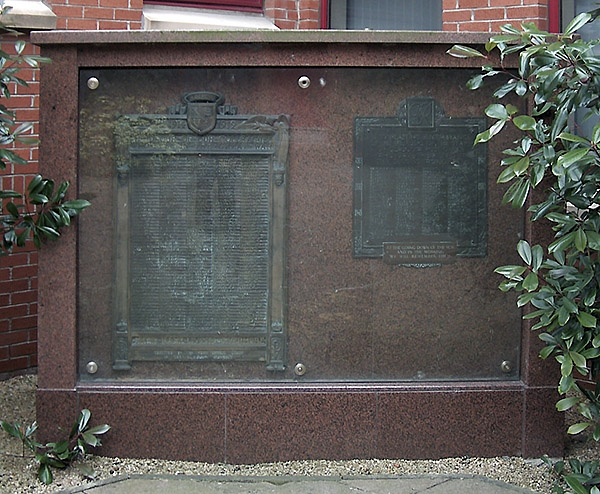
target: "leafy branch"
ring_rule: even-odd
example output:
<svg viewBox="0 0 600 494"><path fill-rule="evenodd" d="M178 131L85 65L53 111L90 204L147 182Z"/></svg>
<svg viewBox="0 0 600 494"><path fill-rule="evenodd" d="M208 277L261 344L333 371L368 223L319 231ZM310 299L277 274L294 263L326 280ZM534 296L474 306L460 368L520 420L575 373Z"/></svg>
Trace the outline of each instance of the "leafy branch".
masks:
<svg viewBox="0 0 600 494"><path fill-rule="evenodd" d="M94 447L101 446L101 441L97 436L104 434L111 428L106 424L89 428L89 421L91 414L89 410L83 409L80 413L71 430L68 439L52 442L42 445L34 440L34 435L37 429L37 422L25 427L17 422L11 423L4 421L0 421L0 427L11 436L21 440L23 447L23 458L27 448L33 453L38 465L38 477L44 484L51 484L53 480L51 468L64 469L83 458L88 450L88 446ZM89 469L80 466L81 470L89 473Z"/></svg>
<svg viewBox="0 0 600 494"><path fill-rule="evenodd" d="M71 219L91 204L87 201L82 199L67 201L65 196L69 186L69 182L61 182L56 189L53 181L37 174L30 183L23 194L13 190L0 190L1 209L0 214L0 232L2 239L0 246L0 255L5 255L11 252L15 246L23 247L27 240L32 240L38 249L45 237L54 240L60 236L60 229L70 225ZM11 148L16 144L36 145L39 141L31 136L32 123L17 123L15 111L8 108L0 99L0 170L5 170L8 164L20 165L28 163ZM49 59L36 55L25 55L26 43L20 39L14 42L15 54L10 54L0 49L0 98L10 98L13 85L27 87L27 82L17 75L23 66L38 67L40 63L50 63ZM11 34L18 34L0 24L0 31ZM7 8L3 8L0 14L6 13Z"/></svg>
<svg viewBox="0 0 600 494"><path fill-rule="evenodd" d="M528 207L530 221L547 220L554 232L554 238L548 246L532 245L522 239L516 246L522 264L497 267L495 271L506 279L499 285L502 291L514 290L519 293L517 306L530 308L523 318L531 321L545 345L539 353L542 359L553 357L560 366L559 393L564 396L555 405L560 412L576 407L584 420L569 427L568 433L576 434L589 429L594 440L600 440L600 246L600 102L600 58L593 52L600 44L600 40L584 41L576 35L577 30L597 19L600 9L576 16L562 35L556 35L541 30L531 23L523 24L520 31L509 24L501 28L502 34L491 37L483 52L457 44L447 52L452 56L480 58L486 62L481 72L468 82L468 88L477 89L487 81L501 75L505 81L493 92L498 101L512 93L533 103L530 114L520 114L514 105L497 102L486 107L485 113L492 121L490 127L476 136L475 144L488 142L508 126L515 126L520 135L511 148L505 149L497 182L508 185L502 201L516 208ZM600 494L600 475L597 464L590 462L570 462L568 466L556 464L554 470L570 489L577 494ZM517 70L506 69L507 55L518 56ZM499 65L491 55L497 51L499 55ZM531 192L536 188L540 191L533 198ZM566 492L557 486L554 492Z"/></svg>

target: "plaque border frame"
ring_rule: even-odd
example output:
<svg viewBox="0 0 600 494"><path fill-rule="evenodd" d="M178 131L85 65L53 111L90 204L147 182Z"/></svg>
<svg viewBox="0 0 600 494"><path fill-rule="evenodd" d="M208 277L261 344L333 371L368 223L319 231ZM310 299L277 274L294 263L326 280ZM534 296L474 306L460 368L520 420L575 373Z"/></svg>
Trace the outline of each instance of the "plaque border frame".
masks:
<svg viewBox="0 0 600 494"><path fill-rule="evenodd" d="M189 151L193 154L201 150L203 154L232 154L269 156L269 206L270 210L268 279L267 314L264 354L259 358L223 359L214 357L210 349L206 350L206 358L180 360L184 362L265 361L267 371L282 371L286 370L287 350L287 289L286 266L287 168L289 144L289 117L285 115L229 115L217 114L215 128L208 135L269 135L272 143L271 150L262 150L245 153L241 150L236 152L205 148ZM116 167L114 186L116 203L115 214L115 280L112 341L112 368L116 371L130 371L134 361L151 361L174 362L168 359L137 358L131 347L132 333L129 322L130 306L130 243L129 226L131 210L130 205L130 162L135 154L170 154L168 149L136 149L132 142L132 132L123 132L123 126L137 125L142 129L151 125L155 135L198 135L188 127L186 115L149 114L145 115L122 115L118 117L114 128Z"/></svg>
<svg viewBox="0 0 600 494"><path fill-rule="evenodd" d="M401 102L396 116L382 117L356 117L354 124L353 189L353 256L357 258L383 258L384 254L383 243L407 241L415 241L414 237L398 237L394 240L388 240L377 245L365 245L364 238L364 180L365 169L361 138L364 128L371 126L381 126L423 130L433 130L446 127L454 128L458 127L473 128L479 133L486 129L486 119L482 117L452 117L446 116L443 107L434 98L426 97L409 97ZM487 145L481 144L476 148L477 174L477 185L478 204L483 205L477 209L477 222L480 226L479 233L479 244L469 248L463 248L457 253L457 257L482 257L486 255L487 249ZM411 121L410 108L412 104L431 105L431 123L422 123ZM431 235L429 240L448 241L448 237L443 235L439 236ZM440 265L436 263L431 265Z"/></svg>

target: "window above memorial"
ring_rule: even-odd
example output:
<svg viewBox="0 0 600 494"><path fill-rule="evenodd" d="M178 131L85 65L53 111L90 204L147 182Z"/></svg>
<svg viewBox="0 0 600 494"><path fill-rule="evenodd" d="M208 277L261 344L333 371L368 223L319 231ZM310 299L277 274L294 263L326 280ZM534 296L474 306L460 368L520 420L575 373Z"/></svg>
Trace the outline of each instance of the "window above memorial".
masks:
<svg viewBox="0 0 600 494"><path fill-rule="evenodd" d="M378 2L374 2L367 0L330 0L330 28L335 29L360 30L406 30L431 31L442 30L442 0L386 0Z"/></svg>
<svg viewBox="0 0 600 494"><path fill-rule="evenodd" d="M263 9L263 0L207 0L203 1L193 0L176 0L172 1L164 0L151 0L144 3L154 4L173 5L189 5L205 9L213 9L234 11L245 12L262 13Z"/></svg>
<svg viewBox="0 0 600 494"><path fill-rule="evenodd" d="M242 0L230 1L210 0L206 2L198 2L193 0L159 1L150 0L144 3L144 28L150 30L171 30L175 29L194 30L246 30L250 29L269 30L276 30L277 28L270 20L262 14L262 0Z"/></svg>

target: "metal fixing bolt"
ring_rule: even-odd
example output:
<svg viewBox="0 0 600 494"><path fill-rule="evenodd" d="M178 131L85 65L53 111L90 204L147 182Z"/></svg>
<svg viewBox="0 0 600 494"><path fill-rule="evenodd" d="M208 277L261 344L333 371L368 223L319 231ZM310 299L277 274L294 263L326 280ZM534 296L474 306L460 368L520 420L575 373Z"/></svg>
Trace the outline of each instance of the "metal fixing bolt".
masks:
<svg viewBox="0 0 600 494"><path fill-rule="evenodd" d="M297 376L303 376L306 372L306 368L304 364L302 363L297 363L294 368L294 371Z"/></svg>
<svg viewBox="0 0 600 494"><path fill-rule="evenodd" d="M301 76L298 80L298 86L302 89L306 89L310 86L311 82L310 78L307 76Z"/></svg>
<svg viewBox="0 0 600 494"><path fill-rule="evenodd" d="M98 370L98 366L96 362L92 361L91 361L86 364L86 370L88 373L89 374L95 374Z"/></svg>
<svg viewBox="0 0 600 494"><path fill-rule="evenodd" d="M513 370L513 363L510 361L506 360L502 362L500 367L501 367L502 372L507 373L511 373Z"/></svg>
<svg viewBox="0 0 600 494"><path fill-rule="evenodd" d="M87 81L87 85L90 90L94 90L98 88L99 86L99 80L95 77L90 77Z"/></svg>

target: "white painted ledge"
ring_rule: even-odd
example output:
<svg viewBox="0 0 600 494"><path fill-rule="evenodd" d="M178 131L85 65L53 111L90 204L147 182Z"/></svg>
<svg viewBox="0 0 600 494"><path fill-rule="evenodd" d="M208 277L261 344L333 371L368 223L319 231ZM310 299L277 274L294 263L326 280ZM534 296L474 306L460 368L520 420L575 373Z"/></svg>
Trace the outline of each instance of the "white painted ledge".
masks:
<svg viewBox="0 0 600 494"><path fill-rule="evenodd" d="M258 14L223 11L183 7L175 7L159 5L144 5L143 12L143 28L147 30L270 30L279 30L271 21L262 15Z"/></svg>
<svg viewBox="0 0 600 494"><path fill-rule="evenodd" d="M42 0L6 0L3 5L10 8L4 15L0 16L0 22L9 27L24 29L49 30L56 28L56 16L48 6Z"/></svg>

